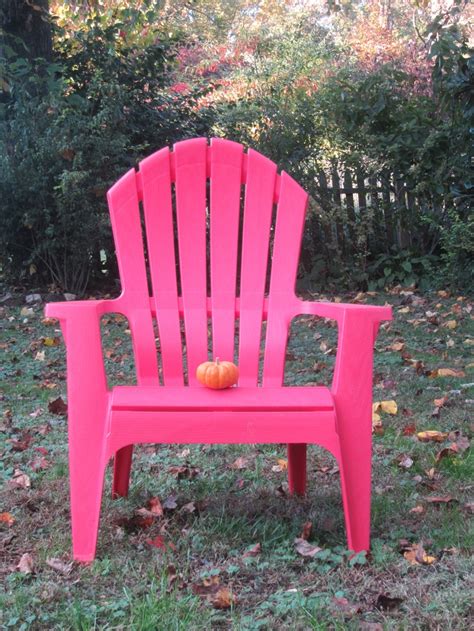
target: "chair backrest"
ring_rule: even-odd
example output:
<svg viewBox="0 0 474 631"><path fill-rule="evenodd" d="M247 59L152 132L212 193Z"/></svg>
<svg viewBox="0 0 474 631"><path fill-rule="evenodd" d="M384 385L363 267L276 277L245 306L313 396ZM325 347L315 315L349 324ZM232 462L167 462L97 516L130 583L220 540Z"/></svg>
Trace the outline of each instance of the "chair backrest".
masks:
<svg viewBox="0 0 474 631"><path fill-rule="evenodd" d="M267 318L263 375L263 385L278 386L282 384L287 336L288 310L285 306L293 297L308 194L286 173L278 174L274 163L252 149L245 153L240 144L226 140L198 138L175 143L172 151L166 147L140 162L138 171L130 170L107 192L124 299L133 307L135 318L130 318L139 384L157 383L155 337L152 324L152 314L158 324L161 380L166 385L182 385L187 371L189 385L196 385L195 374L197 365L212 356L232 361L236 336L238 340L238 354L235 358L240 368L240 386L254 386L258 384L262 321ZM140 201L143 210L146 239L146 252L143 240ZM212 324L212 340L208 335L208 317ZM182 326L184 320L185 351L183 357ZM148 288L147 265L151 284Z"/></svg>

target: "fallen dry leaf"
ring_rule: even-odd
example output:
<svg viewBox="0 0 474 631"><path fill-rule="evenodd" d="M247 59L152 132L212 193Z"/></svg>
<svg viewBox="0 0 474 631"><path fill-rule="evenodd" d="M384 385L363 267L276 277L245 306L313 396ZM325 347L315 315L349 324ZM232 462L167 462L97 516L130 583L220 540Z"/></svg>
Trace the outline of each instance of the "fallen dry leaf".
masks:
<svg viewBox="0 0 474 631"><path fill-rule="evenodd" d="M163 508L160 501L158 497L152 497L148 502L147 507L152 514L158 517L162 516L163 514Z"/></svg>
<svg viewBox="0 0 474 631"><path fill-rule="evenodd" d="M465 377L465 372L459 369L443 368L432 370L429 376L432 377Z"/></svg>
<svg viewBox="0 0 474 631"><path fill-rule="evenodd" d="M194 502L190 502L183 505L180 510L183 512L185 512L192 513L196 511L196 506Z"/></svg>
<svg viewBox="0 0 474 631"><path fill-rule="evenodd" d="M397 342L394 342L385 349L396 352L398 352L403 351L405 347L405 342L399 341L395 341Z"/></svg>
<svg viewBox="0 0 474 631"><path fill-rule="evenodd" d="M213 575L211 576L202 578L200 581L193 583L192 590L195 594L203 596L207 596L217 592L220 586L220 577L217 575Z"/></svg>
<svg viewBox="0 0 474 631"><path fill-rule="evenodd" d="M461 453L468 449L470 446L470 442L468 438L464 436L458 431L454 431L449 433L448 438L453 441L456 446L456 450ZM449 445L452 446L454 445Z"/></svg>
<svg viewBox="0 0 474 631"><path fill-rule="evenodd" d="M253 546L242 555L242 558L256 557L257 556L261 553L261 543L257 543Z"/></svg>
<svg viewBox="0 0 474 631"><path fill-rule="evenodd" d="M67 405L61 397L60 397L48 403L48 411L53 414L62 415L67 415Z"/></svg>
<svg viewBox="0 0 474 631"><path fill-rule="evenodd" d="M171 495L162 503L163 509L169 510L173 510L177 508L177 504L176 497L177 496Z"/></svg>
<svg viewBox="0 0 474 631"><path fill-rule="evenodd" d="M405 550L403 553L404 558L412 565L431 565L436 561L436 557L428 555L425 551L421 542L417 544L413 544L410 548Z"/></svg>
<svg viewBox="0 0 474 631"><path fill-rule="evenodd" d="M303 526L302 531L300 535L300 538L307 541L310 538L312 530L312 521L308 521L303 524Z"/></svg>
<svg viewBox="0 0 474 631"><path fill-rule="evenodd" d="M453 319L454 320L449 320L445 322L442 326L451 330L454 330L457 326L457 321Z"/></svg>
<svg viewBox="0 0 474 631"><path fill-rule="evenodd" d="M426 430L417 433L417 437L419 441L424 442L442 442L447 439L448 434L446 433L435 430Z"/></svg>
<svg viewBox="0 0 474 631"><path fill-rule="evenodd" d="M333 597L332 602L333 608L337 609L339 612L343 613L345 617L349 617L355 615L361 611L361 606L357 604L351 603L344 597Z"/></svg>
<svg viewBox="0 0 474 631"><path fill-rule="evenodd" d="M448 399L448 395L444 395L444 396L438 399L434 399L434 403L436 407L440 408L444 406L447 403Z"/></svg>
<svg viewBox="0 0 474 631"><path fill-rule="evenodd" d="M0 523L6 524L10 527L12 526L15 521L15 519L11 513L7 512L4 512L0 513Z"/></svg>
<svg viewBox="0 0 474 631"><path fill-rule="evenodd" d="M451 502L455 502L456 501L452 496L448 495L446 496L430 496L425 498L426 501L430 503L439 504L447 504Z"/></svg>
<svg viewBox="0 0 474 631"><path fill-rule="evenodd" d="M314 557L318 553L322 551L322 548L318 547L308 543L309 542L302 538L295 538L294 542L296 550L300 555L307 557Z"/></svg>
<svg viewBox="0 0 474 631"><path fill-rule="evenodd" d="M377 429L381 429L382 427L382 422L381 417L378 413L374 412L372 414L372 430L374 431Z"/></svg>
<svg viewBox="0 0 474 631"><path fill-rule="evenodd" d="M31 482L30 477L19 469L15 469L14 474L10 482L15 486L26 489L31 487Z"/></svg>
<svg viewBox="0 0 474 631"><path fill-rule="evenodd" d="M425 512L425 508L423 506L419 505L418 505L414 507L408 512L415 514L421 514Z"/></svg>
<svg viewBox="0 0 474 631"><path fill-rule="evenodd" d="M217 609L228 609L232 606L235 606L237 602L236 598L230 588L226 587L221 587L210 599L212 606Z"/></svg>
<svg viewBox="0 0 474 631"><path fill-rule="evenodd" d="M241 456L240 455L229 467L229 468L239 470L247 468L248 460L248 458Z"/></svg>
<svg viewBox="0 0 474 631"><path fill-rule="evenodd" d="M402 468L407 469L411 468L414 462L413 459L406 455L402 455L397 458L398 466Z"/></svg>
<svg viewBox="0 0 474 631"><path fill-rule="evenodd" d="M55 337L44 337L46 338L42 338L43 345L49 347L58 346L60 343L60 339Z"/></svg>
<svg viewBox="0 0 474 631"><path fill-rule="evenodd" d="M439 452L436 454L435 459L436 462L440 462L443 458L455 456L459 454L459 450L456 444L457 443L451 443L448 447L444 448Z"/></svg>
<svg viewBox="0 0 474 631"><path fill-rule="evenodd" d="M279 472L287 470L288 466L288 463L286 459L278 459L277 461L277 465L272 466L272 471L275 472Z"/></svg>
<svg viewBox="0 0 474 631"><path fill-rule="evenodd" d="M395 597L391 597L385 594L380 594L377 599L375 606L379 609L387 611L396 609L400 606L403 601L402 598Z"/></svg>
<svg viewBox="0 0 474 631"><path fill-rule="evenodd" d="M67 576L71 573L73 566L73 562L66 563L60 559L56 558L49 558L46 560L46 564L53 569Z"/></svg>
<svg viewBox="0 0 474 631"><path fill-rule="evenodd" d="M167 471L179 480L184 479L192 479L199 475L200 471L197 467L195 467L188 465L184 465L180 466L170 466Z"/></svg>
<svg viewBox="0 0 474 631"><path fill-rule="evenodd" d="M145 541L150 545L159 549L167 550L166 549L166 544L164 539L160 534L152 539L150 538Z"/></svg>
<svg viewBox="0 0 474 631"><path fill-rule="evenodd" d="M386 401L378 401L374 402L372 406L372 410L373 414L378 413L381 409L381 411L391 415L397 415L398 407L396 401L392 400L388 400Z"/></svg>
<svg viewBox="0 0 474 631"><path fill-rule="evenodd" d="M25 574L29 574L33 573L34 569L34 562L33 558L30 553L26 553L22 555L22 556L17 566L17 568L21 573Z"/></svg>

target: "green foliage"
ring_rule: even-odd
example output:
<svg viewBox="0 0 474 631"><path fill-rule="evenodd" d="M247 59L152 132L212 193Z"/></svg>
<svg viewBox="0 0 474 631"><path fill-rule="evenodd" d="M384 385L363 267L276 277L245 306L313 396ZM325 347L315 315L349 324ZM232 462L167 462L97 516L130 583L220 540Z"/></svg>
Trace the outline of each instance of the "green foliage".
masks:
<svg viewBox="0 0 474 631"><path fill-rule="evenodd" d="M327 4L277 2L256 6L250 1L189 4L100 0L100 4L51 2L54 12L54 59L48 64L17 57L18 46L4 41L0 107L0 194L3 204L0 225L1 267L11 280L40 284L46 281L78 293L90 282L115 279L116 273L105 196L106 189L141 157L166 144L195 135L223 135L259 149L297 179L313 199L304 237L301 274L303 287L311 289L332 285L365 288L371 283L435 282L469 286L474 250L472 219L473 191L471 158L473 101L473 57L460 16L466 1L458 0L434 18L417 2L415 35L406 3L393 1L390 17L377 15L379 3L352 2ZM391 184L390 194L382 199L368 193L369 202L354 209L323 192L319 177L336 169ZM405 202L398 186L403 181L411 197Z"/></svg>
<svg viewBox="0 0 474 631"><path fill-rule="evenodd" d="M308 17L272 41L270 49L256 50L254 64L244 70L250 85L257 85L246 99L220 107L216 132L240 138L258 148L292 174L310 193L316 202L304 240L302 273L305 287L319 288L330 282L366 287L368 281L387 284L406 281L461 284L466 285L473 252L472 229L468 215L472 202L472 173L469 161L472 138L472 52L467 47L466 34L456 21L462 4L459 0L451 11L436 17L426 28L426 53L418 53L421 66L417 68L409 58L403 66L403 56L373 67L351 56L351 51ZM393 180L390 200L379 200L351 217L345 204L322 198L316 181L321 171L329 172L336 165L340 171L361 169L367 177L383 181L389 173L405 184L412 200L400 202ZM430 62L434 71L430 80ZM387 276L379 276L385 267ZM412 271L403 270L410 263Z"/></svg>
<svg viewBox="0 0 474 631"><path fill-rule="evenodd" d="M409 286L415 284L422 287L430 285L433 281L433 268L436 261L436 257L428 255L422 256L417 256L412 252L408 250L403 250L390 254L380 254L368 268L368 274L369 278L373 279L369 284L369 289L381 289L398 284L405 286Z"/></svg>
<svg viewBox="0 0 474 631"><path fill-rule="evenodd" d="M115 15L111 22L92 16L74 32L57 31L55 47L56 59L54 64L43 64L40 60L33 66L25 60L12 55L8 65L9 92L4 100L0 125L0 162L3 175L0 187L3 208L0 223L3 271L12 278L26 282L32 273L35 283L51 281L64 290L81 293L89 281L103 279L105 260L110 275L114 278L113 249L105 198L107 188L140 157L154 149L182 138L201 133L199 118L194 111L195 93L182 97L166 89L174 53L174 43L161 33L146 46L124 43L122 15Z"/></svg>

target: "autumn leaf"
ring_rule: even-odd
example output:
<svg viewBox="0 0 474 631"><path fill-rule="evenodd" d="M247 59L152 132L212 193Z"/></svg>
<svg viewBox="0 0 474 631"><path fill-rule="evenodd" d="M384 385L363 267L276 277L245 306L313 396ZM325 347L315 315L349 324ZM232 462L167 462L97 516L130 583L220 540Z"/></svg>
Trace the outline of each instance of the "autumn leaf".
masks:
<svg viewBox="0 0 474 631"><path fill-rule="evenodd" d="M160 518L163 514L163 509L160 500L156 497L152 497L148 502L148 503L147 507L152 514Z"/></svg>
<svg viewBox="0 0 474 631"><path fill-rule="evenodd" d="M312 530L312 521L308 521L303 524L303 526L302 531L300 535L300 538L307 541L310 538Z"/></svg>
<svg viewBox="0 0 474 631"><path fill-rule="evenodd" d="M456 456L459 452L456 443L451 443L448 447L444 448L439 452L436 454L435 459L436 462L440 462L443 458Z"/></svg>
<svg viewBox="0 0 474 631"><path fill-rule="evenodd" d="M446 496L430 496L425 498L426 501L433 504L448 504L456 501L452 496L448 495Z"/></svg>
<svg viewBox="0 0 474 631"><path fill-rule="evenodd" d="M376 604L376 608L386 611L394 610L398 608L404 600L401 598L395 597L391 597L384 594L380 594L377 599Z"/></svg>
<svg viewBox="0 0 474 631"><path fill-rule="evenodd" d="M216 609L227 609L231 607L236 605L237 601L235 596L231 590L227 587L223 587L218 589L216 593L212 596L211 600L212 606Z"/></svg>
<svg viewBox="0 0 474 631"><path fill-rule="evenodd" d="M415 565L431 565L436 561L436 557L428 555L425 551L421 542L417 544L414 544L408 549L403 552L404 557L410 564Z"/></svg>
<svg viewBox="0 0 474 631"><path fill-rule="evenodd" d="M67 415L67 405L61 397L60 397L48 403L48 411L53 414L62 415Z"/></svg>
<svg viewBox="0 0 474 631"><path fill-rule="evenodd" d="M323 549L317 546L310 544L303 538L299 537L294 539L295 547L296 551L302 556L309 557L313 557L317 554L323 550Z"/></svg>
<svg viewBox="0 0 474 631"><path fill-rule="evenodd" d="M33 573L34 569L34 562L33 558L30 553L26 553L22 555L22 556L17 566L17 568L21 573L25 574L29 574Z"/></svg>
<svg viewBox="0 0 474 631"><path fill-rule="evenodd" d="M441 408L442 407L447 403L448 399L448 395L446 395L441 398L437 399L434 399L434 403L437 408Z"/></svg>
<svg viewBox="0 0 474 631"><path fill-rule="evenodd" d="M203 596L207 596L217 592L220 586L220 577L217 575L211 575L203 578L197 582L193 583L192 590L195 594Z"/></svg>
<svg viewBox="0 0 474 631"><path fill-rule="evenodd" d="M30 477L19 469L15 469L13 476L10 482L15 486L26 489L31 487L31 482Z"/></svg>
<svg viewBox="0 0 474 631"><path fill-rule="evenodd" d="M447 439L448 434L435 430L428 430L422 431L417 433L417 437L419 441L424 442L442 442Z"/></svg>
<svg viewBox="0 0 474 631"><path fill-rule="evenodd" d="M411 468L414 462L413 459L406 455L402 455L397 458L398 464L398 466L402 468L407 469Z"/></svg>
<svg viewBox="0 0 474 631"><path fill-rule="evenodd" d="M147 503L146 507L138 509L136 512L139 516L146 518L148 517L153 519L158 518L163 516L163 508L160 501L157 497L152 497Z"/></svg>
<svg viewBox="0 0 474 631"><path fill-rule="evenodd" d="M172 495L171 495L162 503L163 509L169 510L173 510L177 508L176 496Z"/></svg>
<svg viewBox="0 0 474 631"><path fill-rule="evenodd" d="M401 341L398 341L394 342L389 346L385 349L395 352L399 352L403 351L405 347L405 343Z"/></svg>
<svg viewBox="0 0 474 631"><path fill-rule="evenodd" d="M278 459L277 461L277 465L272 466L272 471L274 472L278 472L285 471L288 467L288 463L286 459Z"/></svg>
<svg viewBox="0 0 474 631"><path fill-rule="evenodd" d="M444 323L443 324L442 326L451 330L454 330L457 326L457 321L453 319L454 320L449 320Z"/></svg>
<svg viewBox="0 0 474 631"><path fill-rule="evenodd" d="M8 527L11 527L15 521L15 519L11 513L7 512L3 512L1 513L0 514L0 523L2 523L8 525Z"/></svg>
<svg viewBox="0 0 474 631"><path fill-rule="evenodd" d="M53 337L46 337L42 339L42 341L44 346L51 347L59 345L60 341L59 338Z"/></svg>
<svg viewBox="0 0 474 631"><path fill-rule="evenodd" d="M255 557L261 554L261 545L260 543L256 543L256 544L246 551L242 556L243 560L244 558Z"/></svg>
<svg viewBox="0 0 474 631"><path fill-rule="evenodd" d="M197 467L195 467L188 465L182 465L180 466L172 466L168 467L168 472L179 480L184 479L192 479L198 475L199 475L200 471Z"/></svg>
<svg viewBox="0 0 474 631"><path fill-rule="evenodd" d="M45 561L47 565L56 571L67 576L71 573L73 566L73 562L66 563L60 559L56 558L49 558Z"/></svg>
<svg viewBox="0 0 474 631"><path fill-rule="evenodd" d="M396 415L398 411L398 407L396 401L392 400L388 400L386 401L378 401L374 402L372 406L372 410L373 414L381 411L391 415Z"/></svg>
<svg viewBox="0 0 474 631"><path fill-rule="evenodd" d="M360 612L361 610L361 606L350 602L345 598L343 597L332 597L332 606L346 617L350 617Z"/></svg>
<svg viewBox="0 0 474 631"><path fill-rule="evenodd" d="M146 542L150 545L159 549L166 550L167 548L164 538L159 535L152 539L147 539Z"/></svg>
<svg viewBox="0 0 474 631"><path fill-rule="evenodd" d="M465 372L459 369L443 368L438 368L440 369L435 369L430 372L429 376L433 378L438 377L465 377Z"/></svg>
<svg viewBox="0 0 474 631"><path fill-rule="evenodd" d="M240 455L229 467L229 468L239 470L247 468L248 460L248 458L241 456Z"/></svg>

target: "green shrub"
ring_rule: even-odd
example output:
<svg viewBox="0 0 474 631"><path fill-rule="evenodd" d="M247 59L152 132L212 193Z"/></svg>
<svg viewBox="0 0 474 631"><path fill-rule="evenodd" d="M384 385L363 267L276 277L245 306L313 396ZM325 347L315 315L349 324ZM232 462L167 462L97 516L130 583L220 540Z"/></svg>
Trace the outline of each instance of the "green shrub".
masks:
<svg viewBox="0 0 474 631"><path fill-rule="evenodd" d="M32 64L13 55L9 61L9 92L2 105L0 125L0 196L2 203L0 230L1 263L5 276L17 282L39 284L52 281L58 288L81 294L89 282L103 282L105 274L115 280L113 246L105 198L107 188L145 154L184 137L202 133L200 116L194 110L195 92L182 96L168 89L169 68L174 56L174 43L163 38L152 40L147 46L125 45L121 36L123 24L118 18L110 24L91 17L89 23L67 37L57 34L55 64L45 64L39 60Z"/></svg>

